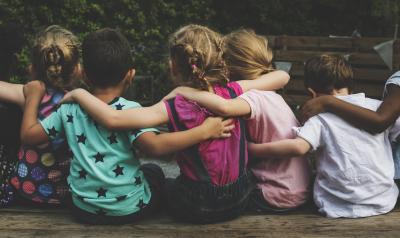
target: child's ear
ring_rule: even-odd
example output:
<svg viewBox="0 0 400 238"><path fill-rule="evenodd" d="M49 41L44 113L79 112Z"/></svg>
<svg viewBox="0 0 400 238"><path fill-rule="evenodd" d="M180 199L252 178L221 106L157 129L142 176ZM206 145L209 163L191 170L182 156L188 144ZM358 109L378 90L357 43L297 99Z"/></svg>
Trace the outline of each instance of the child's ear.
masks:
<svg viewBox="0 0 400 238"><path fill-rule="evenodd" d="M311 88L307 88L307 90L312 98L316 98L317 97L317 93L312 89Z"/></svg>
<svg viewBox="0 0 400 238"><path fill-rule="evenodd" d="M126 79L129 85L133 82L136 72L134 68L131 68L128 72L126 77L128 78Z"/></svg>

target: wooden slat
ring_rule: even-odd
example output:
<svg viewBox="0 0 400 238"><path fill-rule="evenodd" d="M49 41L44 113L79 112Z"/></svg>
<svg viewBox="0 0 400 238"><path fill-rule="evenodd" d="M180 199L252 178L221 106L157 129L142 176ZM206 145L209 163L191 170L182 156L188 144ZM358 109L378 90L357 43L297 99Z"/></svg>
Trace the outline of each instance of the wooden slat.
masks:
<svg viewBox="0 0 400 238"><path fill-rule="evenodd" d="M322 54L329 54L338 55L336 54L345 55L349 52L335 52L313 51L298 51L278 50L274 50L274 61L278 61L301 62L302 63L313 57L318 56ZM367 66L373 65L383 67L387 67L381 58L375 52L369 53L361 53L357 52L355 53L351 53L349 59L349 63L357 65L369 65Z"/></svg>
<svg viewBox="0 0 400 238"><path fill-rule="evenodd" d="M285 49L290 50L303 49L314 50L329 49L335 51L341 50L350 51L369 52L373 51L373 47L378 44L392 39L388 38L339 38L323 37L301 36L275 36L273 37L267 37L274 40L273 47L277 49Z"/></svg>
<svg viewBox="0 0 400 238"><path fill-rule="evenodd" d="M54 237L58 238L71 237L172 237L228 237L232 238L243 237L313 237L338 237L342 238L349 237L397 237L400 232L400 227L398 223L400 216L399 209L385 215L359 219L326 219L313 210L305 210L283 215L268 214L264 215L246 215L232 221L215 224L197 225L178 223L165 216L157 216L131 225L115 226L98 226L78 224L68 215L64 213L49 213L45 210L40 213L32 213L21 210L17 212L11 212L0 210L0 237Z"/></svg>
<svg viewBox="0 0 400 238"><path fill-rule="evenodd" d="M371 68L364 68L352 67L354 74L354 76L355 80L360 81L369 81L384 84L389 77L392 73L389 69L378 69L370 67ZM290 73L291 78L302 77L304 76L304 64L302 63L296 62L298 63L293 63Z"/></svg>

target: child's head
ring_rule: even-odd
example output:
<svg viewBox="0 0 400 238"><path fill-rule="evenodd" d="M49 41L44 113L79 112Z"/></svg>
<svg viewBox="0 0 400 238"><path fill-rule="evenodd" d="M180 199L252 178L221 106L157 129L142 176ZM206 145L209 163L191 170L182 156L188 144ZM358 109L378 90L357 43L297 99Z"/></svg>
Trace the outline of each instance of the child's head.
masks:
<svg viewBox="0 0 400 238"><path fill-rule="evenodd" d="M76 73L77 67L79 63L79 42L76 36L71 32L57 25L53 25L48 27L37 35L32 52L32 69L36 79L44 81L47 84L62 90L71 89L73 86L73 74Z"/></svg>
<svg viewBox="0 0 400 238"><path fill-rule="evenodd" d="M310 59L306 62L304 75L305 79L305 87L312 90L318 94L332 94L334 90L347 89L351 92L353 85L353 72L350 64L346 61L344 57L335 55L321 55Z"/></svg>
<svg viewBox="0 0 400 238"><path fill-rule="evenodd" d="M234 81L254 79L266 73L273 71L272 60L273 55L271 50L268 46L268 40L264 37L258 35L252 30L241 29L233 32L224 37L224 58L230 75L230 79Z"/></svg>
<svg viewBox="0 0 400 238"><path fill-rule="evenodd" d="M173 74L177 80L181 85L186 85L205 90L210 90L211 86L217 84L224 85L228 82L226 68L222 56L222 51L221 47L222 41L220 34L206 27L192 24L181 28L170 36L169 44L171 65Z"/></svg>
<svg viewBox="0 0 400 238"><path fill-rule="evenodd" d="M15 62L16 62L16 58L15 54L21 50L23 42L23 37L22 32L17 25L13 24L2 24L0 27L0 74L1 80L8 80Z"/></svg>
<svg viewBox="0 0 400 238"><path fill-rule="evenodd" d="M89 81L94 87L105 88L115 86L117 85L126 78L128 73L133 67L133 60L130 46L128 40L119 31L108 28L104 28L88 34L83 41L82 48L83 64L85 73Z"/></svg>

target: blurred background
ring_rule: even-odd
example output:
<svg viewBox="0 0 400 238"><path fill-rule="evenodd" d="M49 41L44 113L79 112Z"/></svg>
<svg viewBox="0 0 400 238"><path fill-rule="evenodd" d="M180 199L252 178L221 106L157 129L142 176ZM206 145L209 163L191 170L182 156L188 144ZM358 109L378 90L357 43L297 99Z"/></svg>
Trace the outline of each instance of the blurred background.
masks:
<svg viewBox="0 0 400 238"><path fill-rule="evenodd" d="M400 10L400 0L223 0L195 0L191 1L175 0L118 0L114 1L106 0L57 0L53 1L37 0L0 0L0 23L14 22L20 25L25 35L27 45L18 57L19 63L18 75L12 79L16 82L23 82L27 80L26 67L29 63L29 49L34 36L37 31L51 24L57 24L71 30L81 38L91 31L106 27L118 28L127 36L134 51L137 74L144 75L139 81L145 82L138 86L147 102L158 100L170 90L172 86L169 80L169 74L166 62L168 58L167 43L168 36L179 27L189 23L195 23L205 25L224 34L241 27L252 28L259 34L269 35L324 36L332 35L361 37L373 37L388 38L393 37L395 26L399 21Z"/></svg>

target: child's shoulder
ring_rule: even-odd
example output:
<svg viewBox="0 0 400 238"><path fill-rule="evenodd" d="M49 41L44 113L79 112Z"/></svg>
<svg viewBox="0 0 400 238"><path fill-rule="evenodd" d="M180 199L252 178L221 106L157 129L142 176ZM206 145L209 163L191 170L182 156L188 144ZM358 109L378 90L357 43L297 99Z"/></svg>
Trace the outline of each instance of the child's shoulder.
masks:
<svg viewBox="0 0 400 238"><path fill-rule="evenodd" d="M108 104L113 108L117 110L122 110L134 108L141 107L141 105L137 102L125 99L126 98L121 97L117 97L109 103Z"/></svg>

